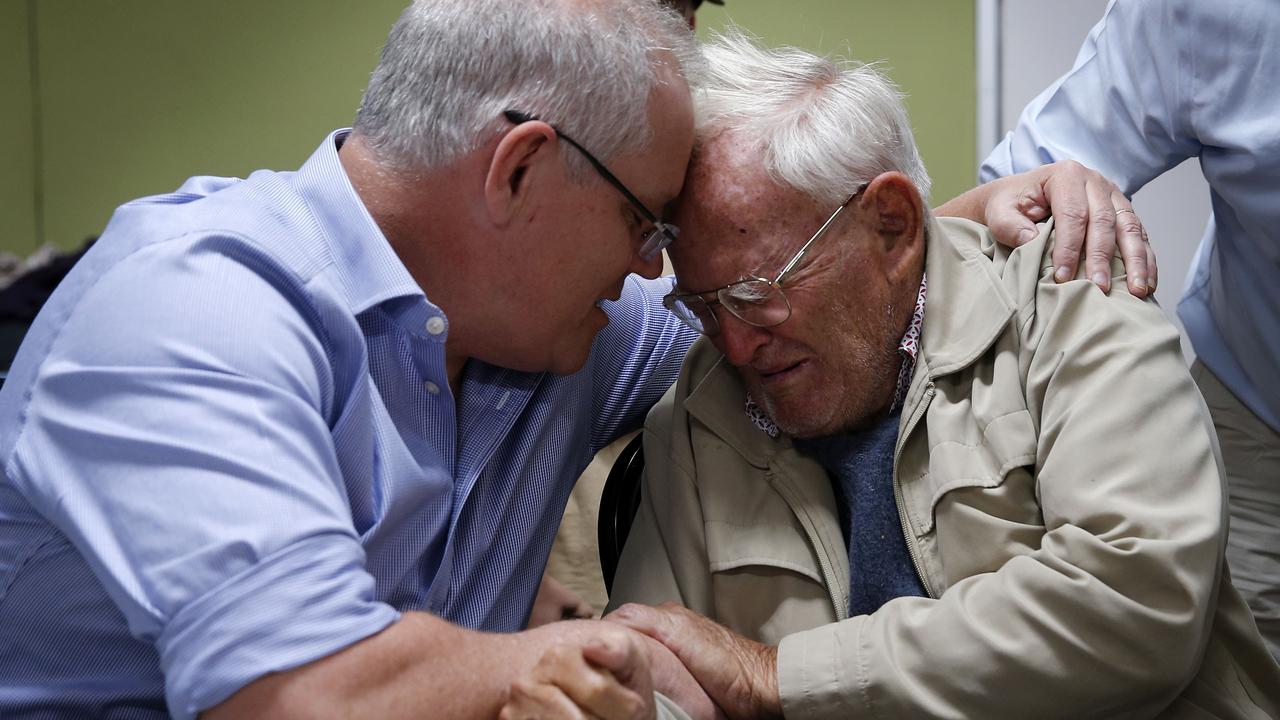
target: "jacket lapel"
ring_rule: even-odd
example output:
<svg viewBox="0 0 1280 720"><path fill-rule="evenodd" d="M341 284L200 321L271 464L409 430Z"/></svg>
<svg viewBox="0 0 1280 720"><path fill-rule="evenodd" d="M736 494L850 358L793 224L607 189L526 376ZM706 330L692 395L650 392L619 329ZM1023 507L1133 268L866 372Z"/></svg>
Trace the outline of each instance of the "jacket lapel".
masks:
<svg viewBox="0 0 1280 720"><path fill-rule="evenodd" d="M848 554L844 543L833 491L828 476L818 463L800 454L786 434L773 438L755 426L745 412L746 391L737 373L721 356L683 402L690 417L700 422L754 467L762 470L774 492L787 506L803 530L831 599L835 616L841 619L847 617L849 590ZM716 354L714 348L704 338L692 351L701 354Z"/></svg>

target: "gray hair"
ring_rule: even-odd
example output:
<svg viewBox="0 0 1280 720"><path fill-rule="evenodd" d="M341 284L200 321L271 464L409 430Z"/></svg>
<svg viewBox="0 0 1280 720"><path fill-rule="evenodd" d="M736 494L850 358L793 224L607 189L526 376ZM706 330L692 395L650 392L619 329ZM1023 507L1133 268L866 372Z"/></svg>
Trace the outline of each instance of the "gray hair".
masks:
<svg viewBox="0 0 1280 720"><path fill-rule="evenodd" d="M439 167L477 148L507 123L502 114L509 109L524 111L556 125L603 160L644 150L651 139L648 109L650 93L662 79L658 65L674 61L675 69L692 84L701 66L701 52L687 25L675 12L661 7L655 0L596 0L590 3L561 0L415 0L394 24L356 116L355 129L382 162L401 171ZM590 174L589 164L575 152L566 156L572 177L580 181Z"/></svg>
<svg viewBox="0 0 1280 720"><path fill-rule="evenodd" d="M901 171L915 183L927 210L931 183L915 145L902 94L893 82L875 68L858 62L821 57L797 48L764 49L737 29L718 35L703 48L709 68L694 93L696 133L699 143L723 131L741 131L758 140L764 152L765 169L774 181L802 192L820 202L836 204L885 171Z"/></svg>

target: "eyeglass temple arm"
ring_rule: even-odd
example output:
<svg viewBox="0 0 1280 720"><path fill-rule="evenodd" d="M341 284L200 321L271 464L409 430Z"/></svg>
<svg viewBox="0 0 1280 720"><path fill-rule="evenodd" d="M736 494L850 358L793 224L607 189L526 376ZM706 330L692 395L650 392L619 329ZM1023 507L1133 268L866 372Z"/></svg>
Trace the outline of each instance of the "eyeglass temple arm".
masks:
<svg viewBox="0 0 1280 720"><path fill-rule="evenodd" d="M557 134L561 138L577 149L588 160L604 179L612 185L643 215L644 219L656 226L665 228L665 224L658 220L639 199L632 194L603 164L581 145L566 134L555 125L547 123ZM539 120L538 116L514 110L508 110L503 113L509 121L515 124Z"/></svg>
<svg viewBox="0 0 1280 720"><path fill-rule="evenodd" d="M829 227L856 196L862 191L861 186L841 204L796 254L780 272L773 283L780 285L783 279L802 258L813 243L823 236Z"/></svg>

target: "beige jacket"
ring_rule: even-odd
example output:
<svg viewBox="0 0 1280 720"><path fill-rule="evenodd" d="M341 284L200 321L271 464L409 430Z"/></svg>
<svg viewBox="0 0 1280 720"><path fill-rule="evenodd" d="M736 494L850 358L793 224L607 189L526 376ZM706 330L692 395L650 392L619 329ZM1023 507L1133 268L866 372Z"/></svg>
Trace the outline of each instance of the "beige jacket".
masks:
<svg viewBox="0 0 1280 720"><path fill-rule="evenodd" d="M778 674L785 713L790 718L1280 717L1280 674L1222 564L1226 522L1223 480L1207 415L1180 353L1177 335L1155 304L1130 297L1121 281L1109 296L1083 280L1059 285L1051 280L1049 224L1035 241L1013 252L995 244L984 227L965 221L936 221L925 257L929 287L920 355L902 415L893 477L904 536L930 598L898 598L871 615L848 618L848 562L830 482L819 464L799 454L786 437L771 439L744 415L744 390L734 371L705 340L693 347L677 384L650 414L644 436L647 474L641 507L618 570L611 603L675 601L749 636L779 646Z"/></svg>

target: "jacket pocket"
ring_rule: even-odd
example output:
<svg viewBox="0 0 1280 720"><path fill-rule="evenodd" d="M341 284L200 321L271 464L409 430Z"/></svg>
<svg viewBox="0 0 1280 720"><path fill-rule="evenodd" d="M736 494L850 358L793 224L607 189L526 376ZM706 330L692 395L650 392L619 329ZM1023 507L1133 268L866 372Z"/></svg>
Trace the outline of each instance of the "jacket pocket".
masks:
<svg viewBox="0 0 1280 720"><path fill-rule="evenodd" d="M938 580L938 593L961 577L996 570L1013 556L1037 550L1044 531L1034 475L1036 455L1036 432L1028 411L1021 409L1000 416L979 427L973 424L929 423L929 430L914 439L915 476L901 475L906 512L917 538L934 550L929 574Z"/></svg>
<svg viewBox="0 0 1280 720"><path fill-rule="evenodd" d="M1036 434L1029 412L1022 409L998 417L981 428L963 436L930 422L928 432L911 439L912 448L904 452L904 459L909 455L915 462L903 462L902 483L909 516L917 536L927 535L934 530L939 508L949 494L968 489L993 489L1001 487L1009 478L1020 478L1034 496L1034 485L1029 467L1034 465L1036 457Z"/></svg>
<svg viewBox="0 0 1280 720"><path fill-rule="evenodd" d="M716 617L718 621L737 632L760 642L775 644L787 635L835 621L837 617L818 568L818 561L801 528L759 524L739 525L726 522L710 521L705 525Z"/></svg>
<svg viewBox="0 0 1280 720"><path fill-rule="evenodd" d="M736 524L728 521L708 520L705 524L708 558L711 572L726 572L752 566L764 566L794 572L821 583L816 554L805 539L804 532L799 526L752 523Z"/></svg>

